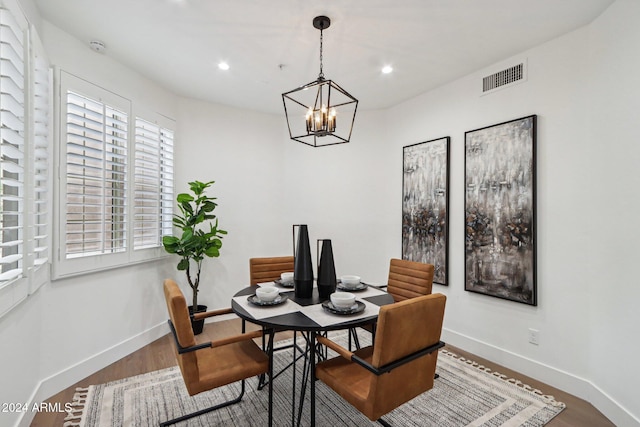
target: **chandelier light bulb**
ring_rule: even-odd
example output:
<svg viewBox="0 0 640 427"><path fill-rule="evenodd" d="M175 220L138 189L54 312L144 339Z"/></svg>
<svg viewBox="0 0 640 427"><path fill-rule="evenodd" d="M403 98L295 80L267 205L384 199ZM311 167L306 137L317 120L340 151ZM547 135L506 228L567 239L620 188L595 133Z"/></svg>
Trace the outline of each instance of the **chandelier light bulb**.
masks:
<svg viewBox="0 0 640 427"><path fill-rule="evenodd" d="M328 128L329 132L335 132L336 128L336 122L337 114L335 108L332 108L329 114L328 121Z"/></svg>

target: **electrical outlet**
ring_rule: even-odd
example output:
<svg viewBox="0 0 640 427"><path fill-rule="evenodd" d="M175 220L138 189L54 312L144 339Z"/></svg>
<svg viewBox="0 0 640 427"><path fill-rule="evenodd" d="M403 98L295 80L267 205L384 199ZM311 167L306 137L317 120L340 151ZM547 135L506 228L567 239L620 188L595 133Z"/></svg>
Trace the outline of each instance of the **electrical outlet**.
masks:
<svg viewBox="0 0 640 427"><path fill-rule="evenodd" d="M529 340L528 338L529 343L536 345L539 345L539 330L533 329L534 328L529 328L528 333L529 331Z"/></svg>

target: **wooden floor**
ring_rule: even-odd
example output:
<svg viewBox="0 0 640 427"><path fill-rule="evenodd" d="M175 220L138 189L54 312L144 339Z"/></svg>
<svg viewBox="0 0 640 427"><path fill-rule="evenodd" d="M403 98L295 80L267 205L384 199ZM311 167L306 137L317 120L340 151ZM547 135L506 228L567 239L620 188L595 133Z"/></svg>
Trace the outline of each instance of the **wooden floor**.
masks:
<svg viewBox="0 0 640 427"><path fill-rule="evenodd" d="M76 387L86 387L93 384L99 384L177 365L174 354L172 339L167 335L159 339L75 384L50 398L47 402L64 404L71 401ZM615 425L589 403L572 395L561 391L550 386L464 351L458 348L447 345L448 350L467 359L476 361L492 370L517 379L530 386L541 390L544 394L553 395L557 400L565 403L567 407L546 426L550 427L565 427L569 426L584 427L615 427ZM199 342L204 342L240 332L240 319L207 324L203 333L197 337ZM36 414L31 426L44 427L59 427L63 426L66 413L48 413L42 412ZM291 338L291 334L277 335L277 339ZM253 329L249 325L247 329Z"/></svg>

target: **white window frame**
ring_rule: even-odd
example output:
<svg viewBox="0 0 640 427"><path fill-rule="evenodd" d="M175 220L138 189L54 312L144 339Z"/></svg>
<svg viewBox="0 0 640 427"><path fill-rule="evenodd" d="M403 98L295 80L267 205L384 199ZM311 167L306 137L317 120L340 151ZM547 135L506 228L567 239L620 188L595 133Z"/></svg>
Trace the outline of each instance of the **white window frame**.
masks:
<svg viewBox="0 0 640 427"><path fill-rule="evenodd" d="M55 156L57 164L57 175L54 180L57 191L55 211L58 213L54 236L56 251L54 255L52 276L53 280L150 261L168 256L160 243L157 247L134 250L134 241L133 237L135 196L134 176L135 160L135 128L136 116L151 122L156 122L175 131L175 121L156 113L149 112L142 106L138 106L132 101L63 70L58 70L59 84L56 97L59 105L58 116L58 151ZM127 139L126 227L126 239L125 250L120 252L70 258L66 258L66 175L66 99L69 91L103 103L127 113L128 126Z"/></svg>

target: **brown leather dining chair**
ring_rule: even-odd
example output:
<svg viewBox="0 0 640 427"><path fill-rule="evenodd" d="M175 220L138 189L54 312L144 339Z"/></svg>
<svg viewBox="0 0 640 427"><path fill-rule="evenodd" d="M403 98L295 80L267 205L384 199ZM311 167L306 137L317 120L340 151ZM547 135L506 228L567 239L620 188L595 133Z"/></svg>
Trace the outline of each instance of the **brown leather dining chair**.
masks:
<svg viewBox="0 0 640 427"><path fill-rule="evenodd" d="M317 336L316 341L337 352L339 356L317 363L315 370L315 377L323 382L372 421L376 421L385 426L390 425L380 417L433 387L438 353L438 349L445 345L440 340L446 300L443 294L433 294L405 300L394 304L385 305L380 308L374 345L352 352L325 337Z"/></svg>
<svg viewBox="0 0 640 427"><path fill-rule="evenodd" d="M294 256L281 256L279 257L262 257L252 258L249 260L250 268L250 284L253 286L263 282L269 282L280 278L281 273L294 271Z"/></svg>
<svg viewBox="0 0 640 427"><path fill-rule="evenodd" d="M390 263L387 287L387 292L391 294L396 302L415 297L431 294L432 290L434 271L434 265L412 261L397 259L391 259Z"/></svg>
<svg viewBox="0 0 640 427"><path fill-rule="evenodd" d="M193 331L185 297L175 281L167 278L164 282L164 293L170 318L168 322L175 341L175 353L186 388L190 396L239 381L242 382L240 395L234 399L160 424L164 426L174 424L240 402L245 392L245 378L267 374L272 378L273 363L266 353L252 340L262 336L264 331L257 331L235 335L214 341L197 344ZM234 312L229 308L192 315L196 320ZM269 381L269 391L268 414L269 426L272 426L272 381Z"/></svg>
<svg viewBox="0 0 640 427"><path fill-rule="evenodd" d="M278 256L276 257L258 257L250 258L249 262L250 278L250 286L256 286L260 283L273 281L281 277L281 273L294 271L294 256ZM292 344L283 345L273 349L273 352L292 348L295 344L301 355L296 360L304 356L304 352L296 343L297 334L294 330ZM266 384L264 375L262 375L257 389L262 389ZM262 348L266 350L266 343L263 335ZM245 325L244 318L242 322L244 331ZM279 372L273 377L276 377L281 373Z"/></svg>
<svg viewBox="0 0 640 427"><path fill-rule="evenodd" d="M386 287L388 293L392 295L395 302L430 294L432 293L432 289L434 273L434 265L412 261L392 258L390 261L388 280ZM354 340L356 348L360 347L359 341L355 329L351 329L349 337L349 348L351 348L351 340ZM375 338L375 324L364 327L365 330L372 332Z"/></svg>

